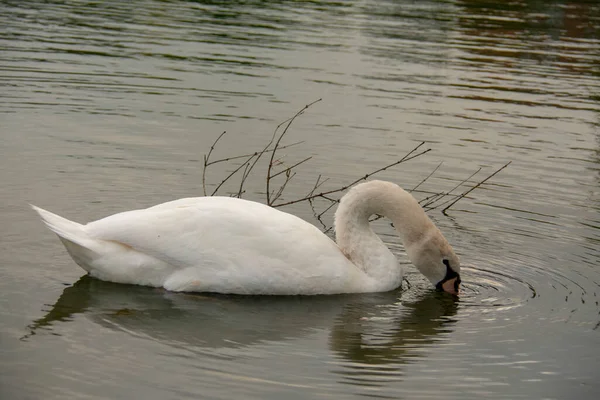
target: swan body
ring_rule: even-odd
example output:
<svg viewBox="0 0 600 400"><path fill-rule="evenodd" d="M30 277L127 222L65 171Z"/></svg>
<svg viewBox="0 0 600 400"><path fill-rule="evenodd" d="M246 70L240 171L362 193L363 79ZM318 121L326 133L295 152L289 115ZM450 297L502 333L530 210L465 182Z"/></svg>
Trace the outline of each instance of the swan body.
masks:
<svg viewBox="0 0 600 400"><path fill-rule="evenodd" d="M377 213L392 219L405 245L410 259L434 285L444 284L443 289L448 291L447 277L456 278L460 268L458 259L444 237L411 195L391 182L371 181L353 187L342 199L335 216L337 244L314 226L295 216L256 202L226 197L204 197L180 199L145 209L123 212L83 225L33 206L47 226L57 234L76 263L94 277L113 282L161 287L171 291L187 291L241 294L306 295L389 291L401 285L403 273L396 258L369 226L368 217Z"/></svg>

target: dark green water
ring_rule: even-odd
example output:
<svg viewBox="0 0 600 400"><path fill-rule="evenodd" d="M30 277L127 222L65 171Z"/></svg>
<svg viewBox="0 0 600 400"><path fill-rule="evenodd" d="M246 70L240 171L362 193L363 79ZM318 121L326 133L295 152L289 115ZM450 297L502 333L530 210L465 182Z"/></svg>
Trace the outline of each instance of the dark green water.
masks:
<svg viewBox="0 0 600 400"><path fill-rule="evenodd" d="M148 1L0 2L0 399L76 398L111 399L301 399L305 398L590 399L600 395L600 91L600 6L594 1L474 1L222 2ZM315 99L323 98L293 124L286 142L306 141L281 153L287 165L312 155L286 189L284 199L298 198L308 192L319 174L331 178L325 185L333 188L395 160L424 140L430 153L378 175L411 189L444 161L438 171L420 188L429 191L448 190L482 166L481 179L510 160L513 164L443 215L437 209L429 212L464 261L464 291L458 303L434 293L411 265L406 264L408 284L394 293L306 298L276 298L190 295L102 282L87 278L28 207L31 202L82 223L117 212L202 193L202 156L221 132L227 131L215 153L219 157L259 150L279 123ZM264 179L260 172L247 181L245 197L264 201ZM390 226L378 220L376 228L400 259L407 260ZM220 163L208 171L208 188L213 188L234 167ZM316 224L310 206L296 205L286 209Z"/></svg>

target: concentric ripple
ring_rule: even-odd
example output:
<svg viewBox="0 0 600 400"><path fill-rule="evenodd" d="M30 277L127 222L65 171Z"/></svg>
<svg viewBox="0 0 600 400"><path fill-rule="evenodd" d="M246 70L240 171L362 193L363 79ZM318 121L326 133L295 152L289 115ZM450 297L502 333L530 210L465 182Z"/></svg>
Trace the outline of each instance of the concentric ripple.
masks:
<svg viewBox="0 0 600 400"><path fill-rule="evenodd" d="M469 277L463 281L460 299L463 304L475 307L499 307L508 309L518 307L524 305L527 301L536 297L537 293L534 282L531 282L521 277L489 268L481 267L462 267L463 275Z"/></svg>
<svg viewBox="0 0 600 400"><path fill-rule="evenodd" d="M519 312L525 316L533 315L526 309L535 308L536 317L558 322L577 321L578 317L593 312L598 305L597 293L598 289L597 277L590 275L590 270L584 274L576 268L566 271L560 269L560 260L545 259L538 255L509 254L500 259L481 261L462 267L463 282L460 302L462 311L481 313L502 312L521 307L528 308Z"/></svg>

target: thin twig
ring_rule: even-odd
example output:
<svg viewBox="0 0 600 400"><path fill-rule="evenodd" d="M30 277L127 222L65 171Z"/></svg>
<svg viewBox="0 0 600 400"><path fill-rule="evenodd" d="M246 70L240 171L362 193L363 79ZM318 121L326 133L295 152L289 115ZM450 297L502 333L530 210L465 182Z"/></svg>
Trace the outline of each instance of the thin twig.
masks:
<svg viewBox="0 0 600 400"><path fill-rule="evenodd" d="M308 200L308 201L310 205L313 212L313 215L317 221L321 224L323 233L327 234L327 233L333 229L333 226L328 226L322 219L322 217L332 206L339 202L337 201L331 202L333 203L323 211L320 213L318 215L314 205L314 199L312 199Z"/></svg>
<svg viewBox="0 0 600 400"><path fill-rule="evenodd" d="M271 176L271 180L272 179L284 173L286 173L292 169L312 159L312 156L310 156L295 164Z"/></svg>
<svg viewBox="0 0 600 400"><path fill-rule="evenodd" d="M323 99L318 99L306 105L292 117L288 121L286 126L275 142L274 146L272 150L270 160L268 166L266 178L266 196L267 204L271 206L274 201L271 201L270 184L271 178L272 180L271 172L273 165L273 161L277 150L282 139L285 135L293 122L296 118L304 113L304 111L316 103ZM283 122L276 127L273 137L269 145L271 144L276 136L277 130L286 122Z"/></svg>
<svg viewBox="0 0 600 400"><path fill-rule="evenodd" d="M318 99L308 104L290 118L280 123L275 129L269 142L259 151L253 153L230 157L211 161L210 158L217 144L227 132L222 132L215 140L204 157L202 177L203 192L206 196L206 171L208 167L214 164L242 159L246 159L224 178L214 190L211 195L215 195L225 183L241 170L242 175L237 193L232 193L231 196L241 198L245 192L244 187L249 176L259 161L265 153L271 153L266 172L266 196L267 204L275 208L302 202L308 201L315 217L323 227L326 233L334 229L323 222L323 216L341 200L332 195L346 190L359 182L366 180L376 174L402 163L425 154L432 149L418 151L426 142L421 142L400 159L374 171L368 173L347 184L335 189L316 192L329 179L322 179L321 174L317 177L316 182L306 196L297 199L275 204L282 196L287 186L297 173L293 170L313 157L308 157L278 172L274 172L275 166L283 163L280 158L276 158L277 151L303 143L302 141L283 146L281 144L282 140L287 133L295 119L301 115L311 106L322 99ZM483 180L461 194L451 193L470 180L479 172L481 168L447 192L436 193L432 191L418 190L422 185L436 173L443 163L442 161L437 167L415 186L410 192L427 194L429 196L419 202L427 211L448 205L441 212L446 215L446 211L457 202L490 179L510 164L509 162ZM331 203L322 211L317 214L314 201L318 197ZM272 190L273 180L284 173L286 178L277 190ZM377 220L383 216L377 215L371 221ZM445 200L448 196L451 200Z"/></svg>
<svg viewBox="0 0 600 400"><path fill-rule="evenodd" d="M296 174L296 172L290 175L292 169L304 163L312 158L312 156L306 158L303 160L271 176L269 179L272 179L284 173L285 173L286 177L285 181L283 183L279 189L276 195L272 198L272 202L277 201L281 196L284 190L287 185Z"/></svg>
<svg viewBox="0 0 600 400"><path fill-rule="evenodd" d="M439 199L444 197L446 194L443 192L439 192L425 198L420 201L419 202L420 206L424 208L433 203Z"/></svg>
<svg viewBox="0 0 600 400"><path fill-rule="evenodd" d="M272 143L272 139L267 146L262 151L257 153L256 157L248 169L245 170L242 176L241 184L243 187L243 185L250 174L264 153L270 150L267 150L268 146Z"/></svg>
<svg viewBox="0 0 600 400"><path fill-rule="evenodd" d="M225 183L234 175L240 170L250 163L250 161L256 156L252 155L243 163L234 170L225 178L220 182L211 194L211 196L214 196L223 185Z"/></svg>
<svg viewBox="0 0 600 400"><path fill-rule="evenodd" d="M470 192L474 190L480 186L511 164L512 161L510 161L489 176L480 182L478 183L470 189L463 193L456 199L441 211L443 214L447 216L446 211L451 207L457 202L468 195Z"/></svg>
<svg viewBox="0 0 600 400"><path fill-rule="evenodd" d="M454 188L447 192L441 192L442 196L431 201L423 206L424 208L429 206L431 210L442 205L439 205L434 207L430 207L430 205L434 204L434 203L450 194L456 189L472 178L478 173L482 170L481 166L478 170L473 173L467 178L458 183ZM444 203L442 204L448 204L446 203L448 202Z"/></svg>
<svg viewBox="0 0 600 400"><path fill-rule="evenodd" d="M320 196L320 197L331 202L334 202L338 203L339 201L339 199L335 199L327 196L325 195L324 195Z"/></svg>
<svg viewBox="0 0 600 400"><path fill-rule="evenodd" d="M313 199L309 199L311 200L308 200L310 206L313 213L313 215L319 222L322 225L323 229L327 229L328 227L327 225L323 223L323 221L318 218L317 214L313 201Z"/></svg>
<svg viewBox="0 0 600 400"><path fill-rule="evenodd" d="M276 201L282 195L283 191L289 182L296 174L296 172L295 171L292 175L290 172L290 170L287 170L286 174L286 178L284 182L279 189L277 193L273 198L273 201Z"/></svg>
<svg viewBox="0 0 600 400"><path fill-rule="evenodd" d="M307 196L311 196L315 191L317 189L322 185L330 179L328 178L327 178L322 181L320 181L322 175L320 173L315 184L312 189L307 195Z"/></svg>
<svg viewBox="0 0 600 400"><path fill-rule="evenodd" d="M438 164L438 165L433 171L413 188L414 189L409 190L409 192L413 192L414 191L419 187L435 173L440 167L443 163L443 161Z"/></svg>
<svg viewBox="0 0 600 400"><path fill-rule="evenodd" d="M224 136L226 132L221 133L212 144L208 154L204 156L204 165L202 178L204 195L206 196L206 169L210 166L214 164L236 160L242 158L246 158L246 160L217 185L211 196L216 194L221 187L239 171L243 168L242 178L240 182L240 187L237 193L238 198L244 192L243 187L248 177L262 156L266 153L274 153L279 150L297 145L305 141L300 141L283 146L279 145L281 140L294 118L301 114L309 107L322 99L319 99L306 106L293 117L279 124L274 131L270 140L262 149L251 154L247 154L219 159L210 162L210 157L220 139ZM278 139L276 146L271 149L270 147L277 136L277 132L281 126L288 123L283 133ZM302 163L309 160L305 160L300 163Z"/></svg>
<svg viewBox="0 0 600 400"><path fill-rule="evenodd" d="M418 193L430 195L439 195L440 193L441 192L436 192L429 190L423 190L417 189L419 190L412 191L412 193ZM456 194L448 194L447 196L457 197L460 195ZM428 199L422 199L421 202L426 200Z"/></svg>
<svg viewBox="0 0 600 400"><path fill-rule="evenodd" d="M275 208L297 203L311 199L319 197L325 198L326 195L343 191L354 185L359 182L367 179L375 174L388 169L401 163L412 159L422 155L430 151L432 149L428 149L416 154L412 154L422 146L426 142L422 142L414 148L401 159L376 170L365 175L355 180L349 184L343 186L339 188L327 191L322 192L317 194L312 194L299 199L294 200L278 204L269 204Z"/></svg>
<svg viewBox="0 0 600 400"><path fill-rule="evenodd" d="M223 131L216 139L211 146L209 151L208 154L204 156L204 163L202 177L202 183L204 196L206 196L206 183L205 185L206 170L209 164L208 164L210 156L216 145L219 140L225 135L226 131Z"/></svg>
<svg viewBox="0 0 600 400"><path fill-rule="evenodd" d="M330 205L319 214L318 214L317 218L319 219L328 211L336 204L340 202L338 201L332 201Z"/></svg>
<svg viewBox="0 0 600 400"><path fill-rule="evenodd" d="M453 200L452 198L443 202L439 203L438 202L443 199L447 196L452 195L452 191L461 186L465 183L471 180L477 173L481 171L480 167L479 169L466 179L462 181L457 185L450 191L446 193L441 197L434 200L428 203L428 204L422 207L428 211L442 207L447 204L461 196L459 195L457 196L455 195Z"/></svg>
<svg viewBox="0 0 600 400"><path fill-rule="evenodd" d="M242 158L245 158L251 156L256 156L261 152L257 151L255 153L249 154L240 155L216 160L208 163L207 166L223 162L227 162ZM305 141L298 141L278 148L279 150L305 143ZM264 153L268 153L274 151L271 149L269 149L264 151Z"/></svg>
<svg viewBox="0 0 600 400"><path fill-rule="evenodd" d="M242 179L241 179L239 188L238 192L236 196L237 198L241 198L243 193L245 192L243 189L244 184L247 177L247 172L250 166L250 165L248 162L245 167L244 171L242 174Z"/></svg>
<svg viewBox="0 0 600 400"><path fill-rule="evenodd" d="M318 221L322 224L325 229L326 227L326 231L329 231L332 227L325 224L322 219L322 216L334 206L338 203L340 202L338 201L332 201L331 204L320 213L317 215L315 215Z"/></svg>
<svg viewBox="0 0 600 400"><path fill-rule="evenodd" d="M227 177L221 183L213 193L213 196L219 188L240 169L243 165L248 163L249 167L245 169L242 175L241 186L242 188L247 178L258 162L264 154L270 152L271 152L273 156L278 146L274 147L273 149L269 149L275 138L278 130L280 126L290 119L288 119L278 125L275 129L271 138L268 143L264 146L262 150L246 156L250 156L240 167L235 170ZM303 142L301 141L288 145L279 147L279 149L290 147ZM301 113L307 108L311 105L322 99L320 99L308 105L302 110L298 113ZM229 159L218 160L218 162L222 161L226 161L237 158L241 158L237 156ZM250 164L251 159L254 158L254 161Z"/></svg>

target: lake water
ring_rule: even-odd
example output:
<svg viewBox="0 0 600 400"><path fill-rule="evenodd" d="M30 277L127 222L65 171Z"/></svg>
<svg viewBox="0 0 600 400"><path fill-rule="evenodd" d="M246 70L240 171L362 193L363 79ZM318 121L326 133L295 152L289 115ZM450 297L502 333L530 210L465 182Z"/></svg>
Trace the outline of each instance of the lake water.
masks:
<svg viewBox="0 0 600 400"><path fill-rule="evenodd" d="M595 1L346 1L279 2L175 1L67 1L0 1L0 398L5 399L233 399L373 398L434 399L591 399L600 395L600 5ZM312 156L286 188L282 200L303 197L319 175L330 178L323 187L333 189L400 158L423 140L431 152L377 175L412 189L443 161L437 172L419 187L425 192L447 191L481 167L482 171L455 193L461 192L508 162L512 164L443 214L438 209L428 212L462 258L464 288L458 302L436 293L409 263L389 223L379 220L374 226L406 266L407 278L402 290L382 294L305 297L248 297L167 293L159 289L112 284L87 278L28 206L30 202L80 222L181 197L202 195L202 158L220 132L227 131L212 155L217 158L257 151L268 141L277 125L320 97L291 127L283 142L305 141L279 153L285 166ZM264 201L264 164L246 181L244 197ZM206 176L209 191L217 185L240 161L211 165ZM297 204L285 209L318 225L308 204Z"/></svg>

